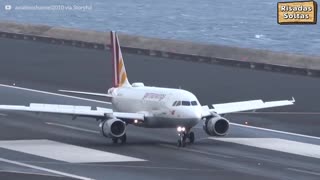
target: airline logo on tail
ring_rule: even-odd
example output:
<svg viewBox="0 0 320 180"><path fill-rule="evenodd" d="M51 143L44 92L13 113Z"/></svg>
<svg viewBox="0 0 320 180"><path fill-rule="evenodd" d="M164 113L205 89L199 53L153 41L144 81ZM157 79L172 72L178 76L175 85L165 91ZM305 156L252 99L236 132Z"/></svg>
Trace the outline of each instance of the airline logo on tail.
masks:
<svg viewBox="0 0 320 180"><path fill-rule="evenodd" d="M113 82L114 82L113 86L116 87L129 87L131 86L128 80L123 59L122 54L120 47L119 40L117 35L116 32L112 31L111 32L111 48L112 52L113 68Z"/></svg>

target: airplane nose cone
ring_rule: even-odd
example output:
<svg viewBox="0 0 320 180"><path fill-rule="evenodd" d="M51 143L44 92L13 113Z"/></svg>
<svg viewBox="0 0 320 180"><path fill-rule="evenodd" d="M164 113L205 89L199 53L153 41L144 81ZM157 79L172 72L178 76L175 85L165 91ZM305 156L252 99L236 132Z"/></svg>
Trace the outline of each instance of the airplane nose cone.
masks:
<svg viewBox="0 0 320 180"><path fill-rule="evenodd" d="M189 111L188 116L190 117L188 118L195 119L201 119L201 112L200 112L196 110L192 110L194 111Z"/></svg>

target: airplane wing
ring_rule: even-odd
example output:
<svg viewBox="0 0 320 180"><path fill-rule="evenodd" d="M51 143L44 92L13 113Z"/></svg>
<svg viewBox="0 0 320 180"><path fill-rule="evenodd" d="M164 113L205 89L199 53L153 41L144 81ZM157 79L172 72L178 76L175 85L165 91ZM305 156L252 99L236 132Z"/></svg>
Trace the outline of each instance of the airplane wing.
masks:
<svg viewBox="0 0 320 180"><path fill-rule="evenodd" d="M225 114L239 112L253 110L263 109L267 108L283 106L292 105L294 104L295 100L293 97L292 100L287 100L273 101L265 102L261 100L255 100L236 102L217 104L212 104L212 108L207 107L209 106L202 106L203 110L203 116L207 116L211 114L212 113L221 114Z"/></svg>
<svg viewBox="0 0 320 180"><path fill-rule="evenodd" d="M98 107L94 109L90 106L77 106L69 105L47 104L42 104L32 103L28 106L10 105L0 105L0 110L11 111L22 111L26 112L45 113L62 114L66 115L70 115L74 117L90 117L98 119L112 118L115 117L125 121L132 120L139 120L143 121L144 119L144 114L140 113L131 113L119 112L115 112L111 109Z"/></svg>
<svg viewBox="0 0 320 180"><path fill-rule="evenodd" d="M108 97L112 97L112 95L110 94L97 93L89 92L77 91L63 90L59 90L60 92L64 92L78 94L90 95L97 96Z"/></svg>

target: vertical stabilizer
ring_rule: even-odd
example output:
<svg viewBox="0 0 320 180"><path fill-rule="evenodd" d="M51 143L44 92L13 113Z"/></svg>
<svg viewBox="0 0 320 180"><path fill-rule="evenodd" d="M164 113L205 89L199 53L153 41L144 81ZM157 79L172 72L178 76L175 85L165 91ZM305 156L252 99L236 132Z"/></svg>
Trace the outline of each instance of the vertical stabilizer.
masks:
<svg viewBox="0 0 320 180"><path fill-rule="evenodd" d="M131 87L131 85L128 80L127 74L126 72L124 63L120 46L118 37L116 32L112 31L111 32L111 48L112 52L113 68L113 86L116 87Z"/></svg>

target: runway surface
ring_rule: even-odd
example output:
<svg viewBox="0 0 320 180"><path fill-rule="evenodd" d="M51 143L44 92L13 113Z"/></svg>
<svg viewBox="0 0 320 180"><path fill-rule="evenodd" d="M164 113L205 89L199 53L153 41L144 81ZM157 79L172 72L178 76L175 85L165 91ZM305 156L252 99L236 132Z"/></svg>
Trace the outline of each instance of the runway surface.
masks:
<svg viewBox="0 0 320 180"><path fill-rule="evenodd" d="M177 135L174 129L145 129L132 126L128 127L128 143L124 145L113 145L110 140L102 137L99 133L98 124L95 120L80 118L74 121L69 116L41 115L26 113L0 112L0 178L11 179L76 179L236 179L320 179L320 138L318 113L320 109L318 95L320 88L319 79L313 78L228 67L194 63L128 54L123 54L130 82L141 81L149 85L171 87L181 87L195 93L203 104L262 98L266 100L290 99L293 95L298 103L294 106L269 110L265 113L247 114L233 114L226 117L235 123L243 123L269 129L258 129L232 124L229 135L224 138L208 138L199 124L194 130L196 134L196 143L183 148L176 148ZM106 91L111 85L110 55L108 52L83 49L25 41L0 39L1 60L0 73L0 104L21 104L26 105L31 102L44 103L52 103L108 107L108 104L45 93L40 93L29 89L41 90L56 93L58 89L65 89L100 92Z"/></svg>

